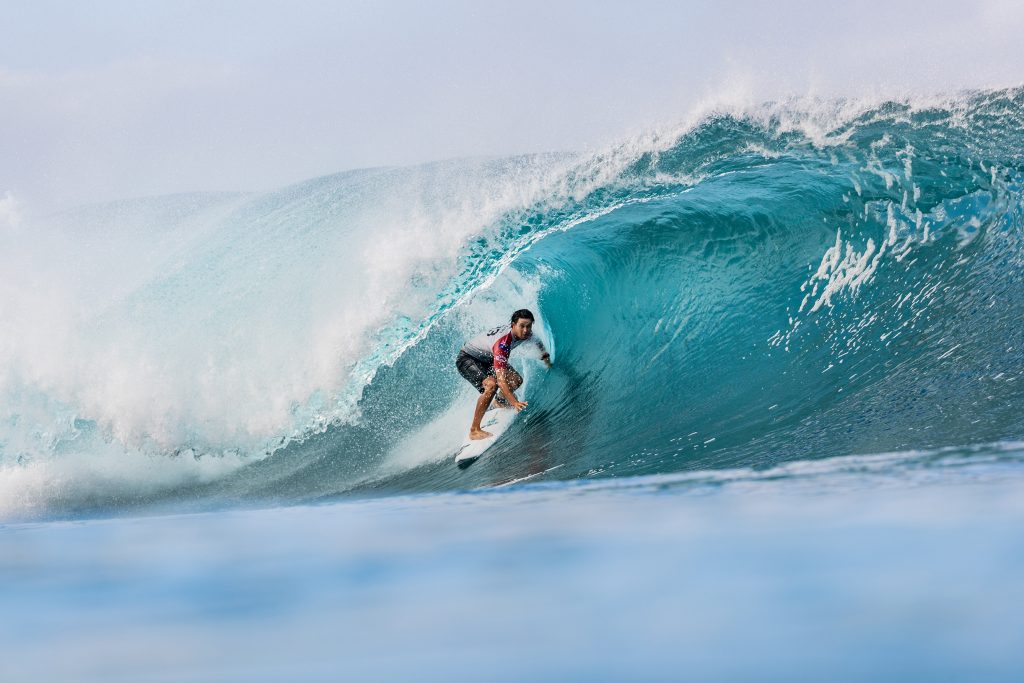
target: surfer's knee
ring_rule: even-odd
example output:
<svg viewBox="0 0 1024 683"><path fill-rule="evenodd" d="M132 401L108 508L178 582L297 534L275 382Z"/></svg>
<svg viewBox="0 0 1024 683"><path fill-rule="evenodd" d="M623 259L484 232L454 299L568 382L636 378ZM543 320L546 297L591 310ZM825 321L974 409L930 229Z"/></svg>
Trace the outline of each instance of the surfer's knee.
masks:
<svg viewBox="0 0 1024 683"><path fill-rule="evenodd" d="M498 386L496 380L492 377L486 377L482 382L483 389L482 394L488 396L492 396L496 391Z"/></svg>

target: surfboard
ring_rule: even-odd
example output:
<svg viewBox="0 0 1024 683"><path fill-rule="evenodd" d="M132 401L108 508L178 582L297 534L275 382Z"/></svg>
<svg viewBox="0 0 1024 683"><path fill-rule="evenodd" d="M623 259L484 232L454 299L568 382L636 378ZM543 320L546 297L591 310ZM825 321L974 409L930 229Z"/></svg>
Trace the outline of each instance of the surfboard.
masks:
<svg viewBox="0 0 1024 683"><path fill-rule="evenodd" d="M482 429L492 433L493 437L480 440L472 440L466 435L461 446L456 453L455 460L460 467L466 466L483 455L486 450L495 443L506 430L518 414L516 410L508 408L496 408L488 411L481 423Z"/></svg>

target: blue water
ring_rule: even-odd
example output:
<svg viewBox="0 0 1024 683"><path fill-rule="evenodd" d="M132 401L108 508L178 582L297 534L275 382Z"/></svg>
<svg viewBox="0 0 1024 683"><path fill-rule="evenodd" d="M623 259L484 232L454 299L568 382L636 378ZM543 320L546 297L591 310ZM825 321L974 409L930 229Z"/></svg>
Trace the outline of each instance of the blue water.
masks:
<svg viewBox="0 0 1024 683"><path fill-rule="evenodd" d="M437 678L584 680L914 679L1019 680L1021 673L1022 466L1024 90L1001 90L901 101L794 101L720 112L595 153L449 161L417 167L355 170L260 194L193 194L106 203L54 215L32 214L0 232L1 323L0 392L0 584L3 680L302 680ZM514 356L530 406L479 462L460 470L451 461L468 427L474 396L452 367L460 342L522 307L532 308L555 362L549 371L533 358Z"/></svg>
<svg viewBox="0 0 1024 683"><path fill-rule="evenodd" d="M310 506L8 526L0 531L1 674L4 680L138 681L419 680L816 680L861 681L949 680L1018 681L1024 664L1021 571L1024 567L1024 450L1017 446L966 452L839 458L777 469L554 482L466 492L388 497Z"/></svg>

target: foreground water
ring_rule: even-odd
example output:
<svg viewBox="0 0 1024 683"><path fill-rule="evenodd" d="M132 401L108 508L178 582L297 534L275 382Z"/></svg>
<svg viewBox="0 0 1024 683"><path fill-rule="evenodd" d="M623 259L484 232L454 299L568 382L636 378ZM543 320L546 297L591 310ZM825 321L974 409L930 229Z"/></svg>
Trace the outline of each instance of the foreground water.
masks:
<svg viewBox="0 0 1024 683"><path fill-rule="evenodd" d="M155 681L520 680L873 681L941 680L1020 681L1024 671L1024 445L1000 443L970 448L795 462L764 470L727 470L582 481L523 482L467 492L337 501L320 505L0 526L0 679L7 681Z"/></svg>

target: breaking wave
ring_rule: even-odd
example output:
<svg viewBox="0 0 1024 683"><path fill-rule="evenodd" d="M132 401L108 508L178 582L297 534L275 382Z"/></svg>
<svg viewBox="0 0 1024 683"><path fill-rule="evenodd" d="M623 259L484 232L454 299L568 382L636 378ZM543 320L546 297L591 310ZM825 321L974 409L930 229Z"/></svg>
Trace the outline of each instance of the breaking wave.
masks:
<svg viewBox="0 0 1024 683"><path fill-rule="evenodd" d="M43 218L26 216L9 194L0 204L0 511L7 516L117 510L140 504L298 502L345 494L468 488L538 476L565 479L746 467L855 454L913 452L1012 441L1024 435L1021 381L1024 370L1024 248L1024 91L1016 89L907 101L795 101L706 111L678 129L645 136L601 152L442 162L418 167L361 170L320 178L265 194L193 194L103 204ZM550 372L528 357L519 359L531 406L480 462L464 472L450 463L472 412L472 393L452 367L462 339L531 307L556 360Z"/></svg>

